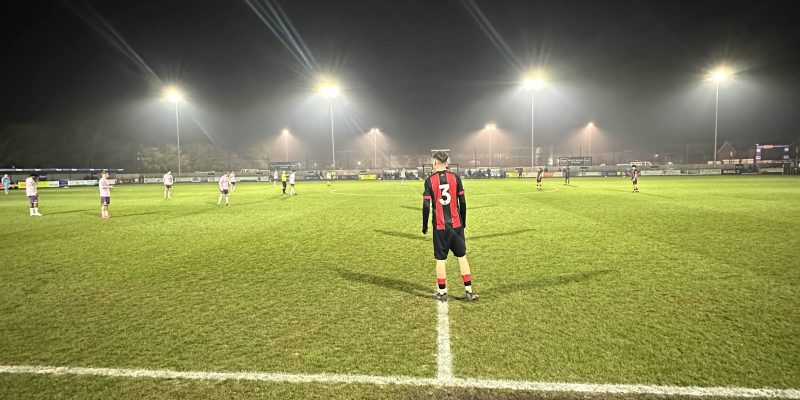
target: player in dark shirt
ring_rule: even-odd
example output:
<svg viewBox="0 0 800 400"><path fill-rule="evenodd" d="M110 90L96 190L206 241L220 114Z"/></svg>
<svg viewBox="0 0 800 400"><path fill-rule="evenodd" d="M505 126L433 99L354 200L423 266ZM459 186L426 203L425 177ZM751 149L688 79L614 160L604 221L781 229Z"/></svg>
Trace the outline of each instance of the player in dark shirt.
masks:
<svg viewBox="0 0 800 400"><path fill-rule="evenodd" d="M542 189L543 169L541 168L539 168L537 172L536 181L536 187L537 191L540 191Z"/></svg>
<svg viewBox="0 0 800 400"><path fill-rule="evenodd" d="M569 185L570 183L570 171L569 167L565 167L563 171L563 175L565 180L564 183L564 185Z"/></svg>
<svg viewBox="0 0 800 400"><path fill-rule="evenodd" d="M466 299L473 302L479 298L473 292L470 268L466 256L466 249L464 231L466 224L466 204L463 186L460 177L446 170L449 154L440 151L434 154L432 159L434 170L431 176L426 179L423 197L423 218L422 233L427 234L429 214L433 208L433 242L438 290L434 295L438 301L447 301L446 274L446 260L450 250L457 257L466 293Z"/></svg>
<svg viewBox="0 0 800 400"><path fill-rule="evenodd" d="M638 179L639 173L635 165L633 167L632 165L631 176L631 180L633 184L633 191L634 193L639 192L638 185Z"/></svg>

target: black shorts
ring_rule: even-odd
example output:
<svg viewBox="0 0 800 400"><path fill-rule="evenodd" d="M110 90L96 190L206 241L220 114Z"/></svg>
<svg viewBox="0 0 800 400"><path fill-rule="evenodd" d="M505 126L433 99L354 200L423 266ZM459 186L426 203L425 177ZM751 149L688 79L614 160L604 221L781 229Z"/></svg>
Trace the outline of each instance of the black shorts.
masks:
<svg viewBox="0 0 800 400"><path fill-rule="evenodd" d="M466 253L465 237L463 228L447 228L443 230L439 230L433 229L433 239L434 255L436 260L446 260L449 252L451 250L456 257L464 257Z"/></svg>
<svg viewBox="0 0 800 400"><path fill-rule="evenodd" d="M632 181L634 185L638 184L638 179L636 179L632 180Z"/></svg>
<svg viewBox="0 0 800 400"><path fill-rule="evenodd" d="M542 178L541 177L537 177L536 180L537 183L541 183L542 182Z"/></svg>

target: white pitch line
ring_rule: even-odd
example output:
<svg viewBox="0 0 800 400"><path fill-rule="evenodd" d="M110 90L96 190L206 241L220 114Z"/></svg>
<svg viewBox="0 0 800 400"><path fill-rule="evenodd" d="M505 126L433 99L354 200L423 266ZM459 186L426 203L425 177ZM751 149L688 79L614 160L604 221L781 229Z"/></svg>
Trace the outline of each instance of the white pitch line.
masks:
<svg viewBox="0 0 800 400"><path fill-rule="evenodd" d="M448 381L453 379L453 364L450 343L448 303L439 301L437 307L437 378L441 381Z"/></svg>
<svg viewBox="0 0 800 400"><path fill-rule="evenodd" d="M404 376L385 376L334 374L300 374L284 373L187 371L109 368L39 366L8 366L0 365L0 373L15 374L70 375L141 378L201 380L212 380L216 381L233 380L302 383L329 383L422 386L493 389L527 391L597 393L695 396L781 398L790 399L800 399L800 389L791 389L721 387L688 387L672 386L593 384L475 379L469 378L455 378L447 379Z"/></svg>

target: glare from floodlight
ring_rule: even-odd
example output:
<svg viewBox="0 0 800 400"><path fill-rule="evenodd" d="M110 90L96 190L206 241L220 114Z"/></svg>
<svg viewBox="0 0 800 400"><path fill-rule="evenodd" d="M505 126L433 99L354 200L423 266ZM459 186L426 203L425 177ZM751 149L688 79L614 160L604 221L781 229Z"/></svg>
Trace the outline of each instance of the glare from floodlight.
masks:
<svg viewBox="0 0 800 400"><path fill-rule="evenodd" d="M537 90L543 87L545 83L545 75L540 71L532 72L527 75L523 80L523 85L526 89L531 90Z"/></svg>
<svg viewBox="0 0 800 400"><path fill-rule="evenodd" d="M588 127L592 128L594 127L594 123L593 122L589 122Z"/></svg>
<svg viewBox="0 0 800 400"><path fill-rule="evenodd" d="M291 132L287 129L283 129L282 132L283 135L287 135L287 137L290 133Z"/></svg>
<svg viewBox="0 0 800 400"><path fill-rule="evenodd" d="M710 73L710 78L713 82L718 83L724 82L726 80L733 74L725 67L721 67L716 69Z"/></svg>
<svg viewBox="0 0 800 400"><path fill-rule="evenodd" d="M544 81L540 79L526 79L524 82L524 87L529 90L534 89L532 90L537 90L544 86Z"/></svg>
<svg viewBox="0 0 800 400"><path fill-rule="evenodd" d="M165 98L173 102L178 103L183 101L183 97L180 90L176 87L172 86L168 86L170 87L165 88L164 92Z"/></svg>
<svg viewBox="0 0 800 400"><path fill-rule="evenodd" d="M337 87L333 86L326 86L321 89L321 93L326 97L335 97L339 94L339 90Z"/></svg>
<svg viewBox="0 0 800 400"><path fill-rule="evenodd" d="M488 131L495 130L497 129L496 124L492 123L488 123L490 124L486 124L484 129Z"/></svg>

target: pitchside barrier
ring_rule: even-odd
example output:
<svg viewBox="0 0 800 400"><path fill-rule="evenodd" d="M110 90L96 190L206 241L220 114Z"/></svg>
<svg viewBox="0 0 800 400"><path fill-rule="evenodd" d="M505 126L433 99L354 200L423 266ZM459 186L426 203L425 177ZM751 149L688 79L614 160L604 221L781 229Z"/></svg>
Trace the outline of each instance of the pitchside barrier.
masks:
<svg viewBox="0 0 800 400"><path fill-rule="evenodd" d="M710 168L705 164L661 166L657 165L641 166L638 173L643 176L683 176L757 174L785 174L784 168L772 167L756 167L742 164L721 165L717 168ZM491 174L486 174L486 169L478 169L464 168L453 170L465 179L507 178L511 179L528 178L536 178L538 168L522 167L513 168L490 168ZM376 170L337 170L333 176L334 181L370 181L399 179L399 169L395 168ZM582 166L570 168L570 177L629 177L631 169L625 166ZM69 179L61 174L50 173L41 177L36 187L43 188L63 188L73 186L97 186L98 179ZM139 174L128 174L118 173L110 180L112 184L142 183L163 185L163 173ZM211 171L183 174L174 178L175 183L217 183L222 174ZM273 174L260 171L258 174L236 175L237 182L272 182ZM297 181L325 180L327 171L296 171ZM406 168L407 181L424 179L427 168ZM563 178L564 174L559 166L547 167L543 174L544 178ZM26 175L12 178L12 187L24 188Z"/></svg>

